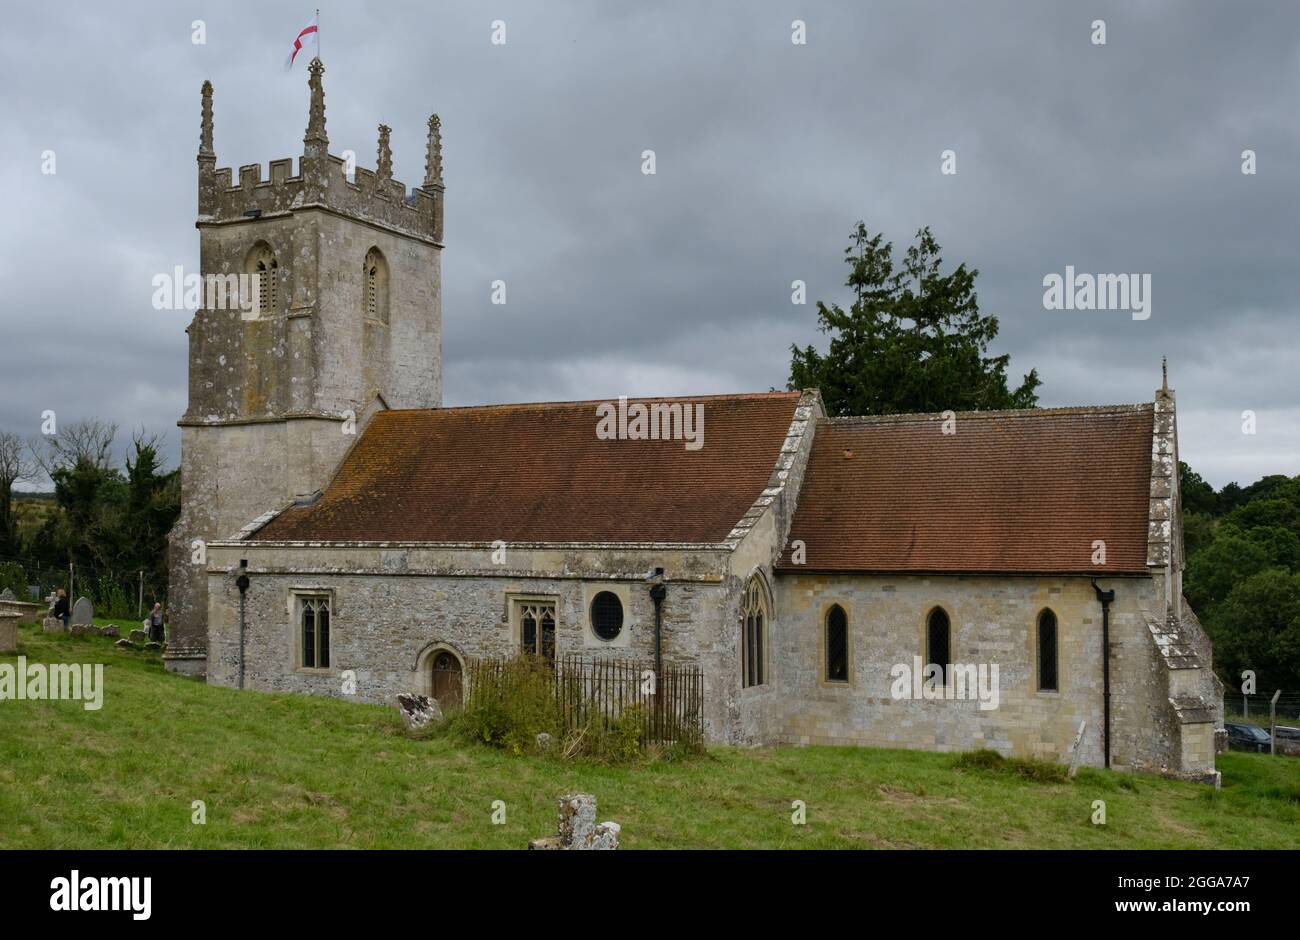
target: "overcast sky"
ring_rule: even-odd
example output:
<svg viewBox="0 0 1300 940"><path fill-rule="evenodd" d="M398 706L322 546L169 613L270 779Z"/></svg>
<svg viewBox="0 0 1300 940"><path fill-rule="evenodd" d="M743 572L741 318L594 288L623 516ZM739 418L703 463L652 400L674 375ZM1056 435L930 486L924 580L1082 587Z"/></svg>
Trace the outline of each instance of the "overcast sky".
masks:
<svg viewBox="0 0 1300 940"><path fill-rule="evenodd" d="M975 266L981 311L1001 318L995 352L1010 352L1012 381L1037 366L1044 406L1150 401L1165 354L1179 402L1181 456L1215 485L1300 470L1300 299L1297 291L1300 191L1300 6L1292 2L921 2L326 3L320 15L330 152L354 149L362 166L374 166L376 123L391 124L395 177L414 187L423 177L425 118L442 114L447 192L443 264L445 404L756 391L786 386L790 343L819 342L813 300L845 300L843 250L858 218L904 248L920 225L931 225L949 263ZM200 82L213 80L218 167L299 156L308 112L305 61L286 74L282 62L311 4L164 2L7 5L0 41L0 317L0 429L36 434L46 408L64 421L93 416L165 432L174 463L186 397L186 313L153 310L151 278L178 265L197 271L196 184ZM1044 310L1043 277L1070 265L1078 272L1151 274L1151 317L1137 321L1125 310ZM508 282L507 305L490 303L492 280ZM789 302L794 279L808 283L808 305ZM791 43L792 20L806 21L806 46ZM490 43L493 19L506 22L506 44ZM644 149L656 151L656 175L641 173ZM206 45L191 42L193 20L206 23ZM1256 151L1257 173L1242 174L1245 149ZM1257 434L1241 433L1245 410L1256 412ZM942 174L942 151L955 152L956 174ZM56 152L56 174L41 173L45 150ZM1106 44L1094 44L1093 20L1105 20Z"/></svg>

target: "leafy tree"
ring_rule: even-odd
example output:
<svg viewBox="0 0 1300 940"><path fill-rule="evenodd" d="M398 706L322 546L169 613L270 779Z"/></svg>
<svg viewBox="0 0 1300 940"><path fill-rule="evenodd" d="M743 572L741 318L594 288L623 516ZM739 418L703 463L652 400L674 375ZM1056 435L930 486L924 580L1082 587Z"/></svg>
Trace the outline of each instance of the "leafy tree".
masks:
<svg viewBox="0 0 1300 940"><path fill-rule="evenodd" d="M1253 541L1242 531L1233 527L1220 527L1210 545L1188 558L1184 578L1184 591L1193 608L1203 613L1209 613L1217 603L1225 599L1235 585L1271 566L1266 549Z"/></svg>
<svg viewBox="0 0 1300 940"><path fill-rule="evenodd" d="M1275 689L1300 689L1300 574L1272 568L1253 575L1234 586L1221 606L1209 619L1207 626L1215 645L1215 659L1221 673L1237 676L1245 669L1255 670L1259 691L1271 693Z"/></svg>
<svg viewBox="0 0 1300 940"><path fill-rule="evenodd" d="M819 328L833 337L824 356L812 346L793 346L789 389L819 387L828 414L836 415L1028 408L1037 405L1036 390L1042 383L1032 369L1014 391L1008 388L1006 372L1010 356L987 356L988 347L999 331L997 317L980 315L973 283L979 272L962 264L949 273L941 274L940 248L928 228L921 229L896 268L893 245L858 222L844 256L851 270L846 283L855 293L850 310L818 301Z"/></svg>
<svg viewBox="0 0 1300 940"><path fill-rule="evenodd" d="M1189 512L1204 513L1211 515L1216 514L1218 500L1213 488L1185 462L1179 460L1179 483L1183 509L1185 513Z"/></svg>

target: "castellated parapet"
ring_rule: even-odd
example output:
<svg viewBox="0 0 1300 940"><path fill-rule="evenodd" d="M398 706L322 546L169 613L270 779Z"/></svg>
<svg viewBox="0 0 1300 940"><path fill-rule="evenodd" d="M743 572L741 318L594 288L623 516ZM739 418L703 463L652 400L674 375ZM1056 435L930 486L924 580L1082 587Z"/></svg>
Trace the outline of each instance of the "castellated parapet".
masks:
<svg viewBox="0 0 1300 940"><path fill-rule="evenodd" d="M421 186L408 190L403 182L369 169L355 167L351 182L347 175L347 161L329 152L324 123L323 89L320 80L324 68L318 59L311 63L312 107L304 150L295 175L292 158L269 161L267 174L260 163L240 166L237 180L231 167L217 168L211 144L212 112L212 84L204 83L204 144L199 153L199 223L241 222L253 218L269 218L309 208L325 209L442 246L444 188L441 169L441 124L436 114L429 119L426 176Z"/></svg>

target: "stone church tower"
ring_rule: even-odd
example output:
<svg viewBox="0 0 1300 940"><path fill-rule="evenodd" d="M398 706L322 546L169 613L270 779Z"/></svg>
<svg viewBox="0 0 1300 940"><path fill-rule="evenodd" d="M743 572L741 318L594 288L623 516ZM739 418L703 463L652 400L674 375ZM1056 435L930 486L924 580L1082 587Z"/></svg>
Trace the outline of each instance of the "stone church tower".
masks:
<svg viewBox="0 0 1300 940"><path fill-rule="evenodd" d="M181 420L182 509L170 543L170 641L165 660L170 671L204 674L208 648L206 542L231 537L261 515L309 499L325 485L375 409L437 407L441 402L441 279L444 194L439 117L429 118L424 184L410 191L393 178L388 126L379 126L377 169L356 169L350 181L345 160L328 152L321 61L309 65L310 113L296 176L290 159L271 161L267 179L258 164L242 166L235 181L229 168L217 169L213 146L212 85L204 82L198 169L198 220L201 271L208 289L190 326L188 408Z"/></svg>

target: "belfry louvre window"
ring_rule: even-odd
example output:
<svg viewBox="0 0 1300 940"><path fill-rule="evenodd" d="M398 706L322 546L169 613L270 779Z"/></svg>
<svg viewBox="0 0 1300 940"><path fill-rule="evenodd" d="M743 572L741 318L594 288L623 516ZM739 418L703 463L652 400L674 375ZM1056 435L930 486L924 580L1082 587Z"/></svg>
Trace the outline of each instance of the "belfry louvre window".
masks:
<svg viewBox="0 0 1300 940"><path fill-rule="evenodd" d="M847 616L843 608L836 604L831 607L826 616L826 633L825 640L826 662L826 681L848 682L848 635Z"/></svg>
<svg viewBox="0 0 1300 940"><path fill-rule="evenodd" d="M278 306L278 263L269 246L264 243L259 243L250 254L246 270L253 276L253 288L256 293L256 304L258 316L269 315L275 312Z"/></svg>
<svg viewBox="0 0 1300 940"><path fill-rule="evenodd" d="M376 248L372 248L365 256L363 270L363 312L365 317L383 322L388 322L388 274L386 262L381 252Z"/></svg>
<svg viewBox="0 0 1300 940"><path fill-rule="evenodd" d="M769 617L766 590L761 580L756 576L751 578L746 590L742 615L742 683L744 688L764 684L766 676L765 663L766 630Z"/></svg>
<svg viewBox="0 0 1300 940"><path fill-rule="evenodd" d="M541 656L547 659L554 659L556 648L556 606L554 601L529 601L516 601L521 647L524 652Z"/></svg>
<svg viewBox="0 0 1300 940"><path fill-rule="evenodd" d="M1043 691L1059 691L1058 672L1058 641L1057 618L1052 610L1044 610L1039 616L1037 629L1038 665L1038 690Z"/></svg>
<svg viewBox="0 0 1300 940"><path fill-rule="evenodd" d="M299 598L301 642L301 665L305 668L328 668L330 664L330 602L328 596L303 596Z"/></svg>
<svg viewBox="0 0 1300 940"><path fill-rule="evenodd" d="M940 670L939 677L946 685L947 679L947 668L951 661L951 632L949 616L942 608L936 608L929 614L927 625L926 665L937 665Z"/></svg>

